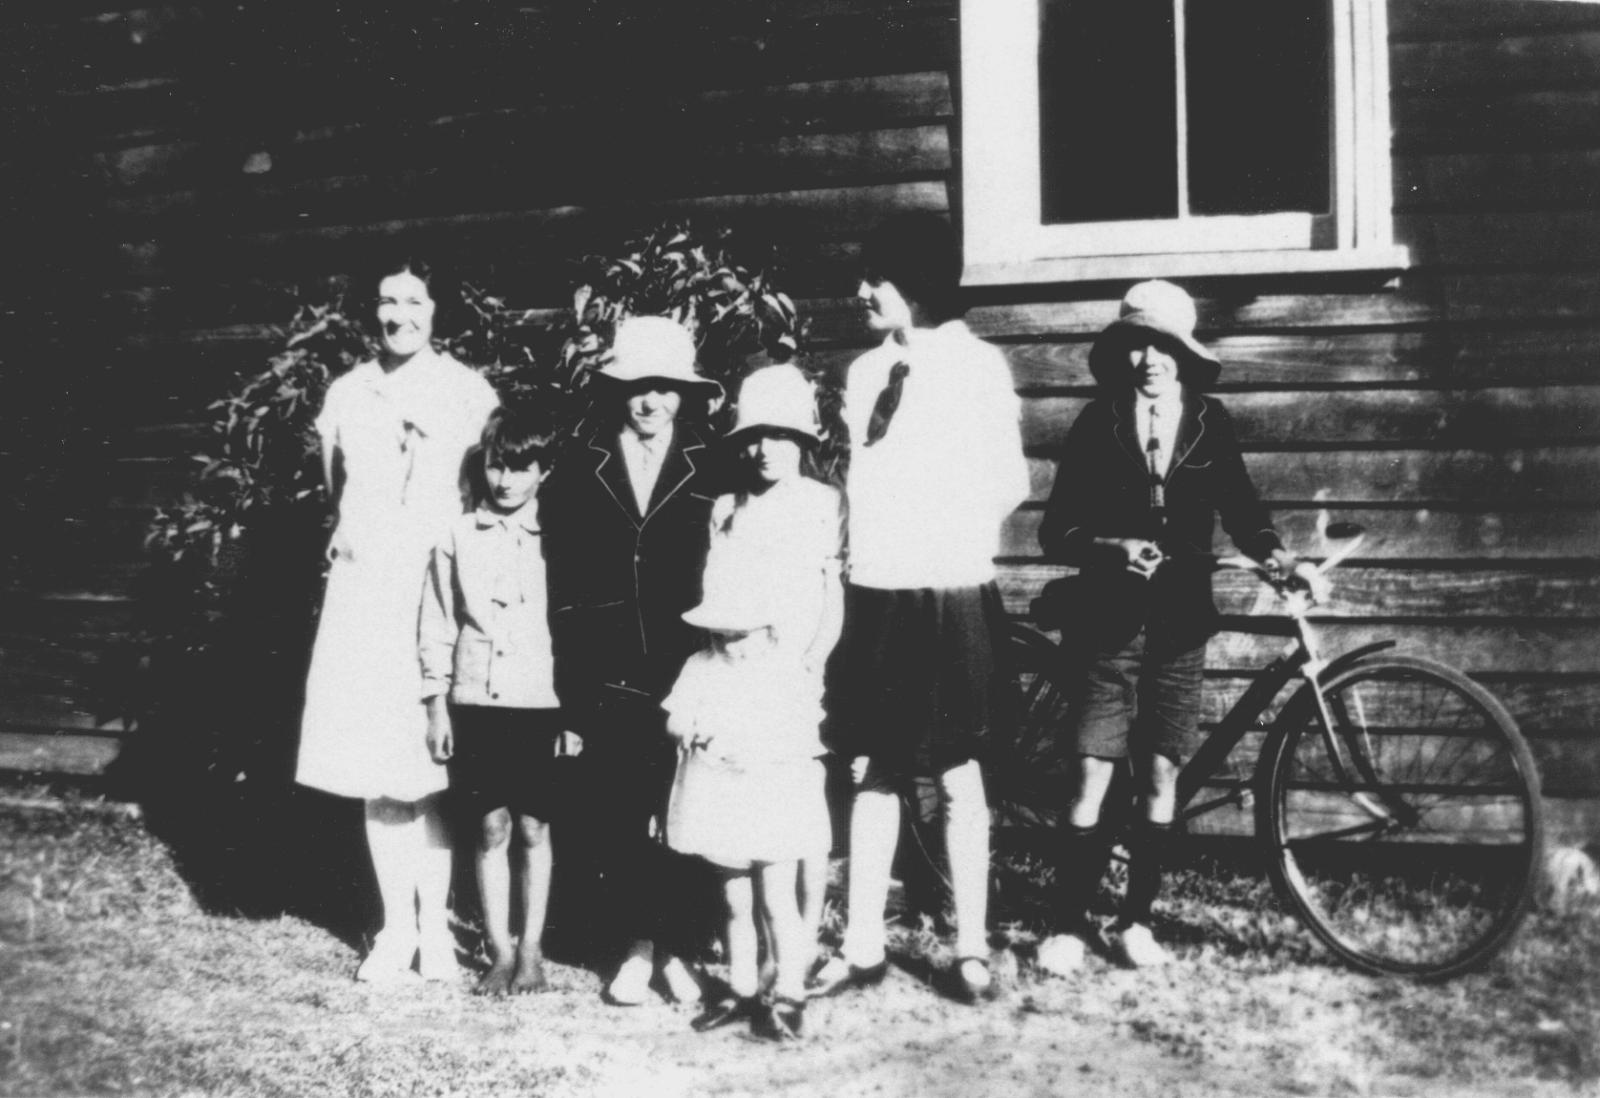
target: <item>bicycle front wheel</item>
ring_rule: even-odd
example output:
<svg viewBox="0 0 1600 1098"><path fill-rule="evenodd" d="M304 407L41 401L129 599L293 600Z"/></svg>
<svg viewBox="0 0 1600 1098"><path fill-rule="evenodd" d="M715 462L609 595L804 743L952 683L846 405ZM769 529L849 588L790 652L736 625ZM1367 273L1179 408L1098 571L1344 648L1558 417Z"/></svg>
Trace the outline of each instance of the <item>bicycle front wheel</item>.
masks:
<svg viewBox="0 0 1600 1098"><path fill-rule="evenodd" d="M1386 656L1354 664L1321 686L1321 707L1308 689L1291 702L1262 755L1267 783L1258 830L1269 842L1273 880L1314 934L1342 959L1363 970L1438 979L1475 967L1503 946L1527 911L1542 843L1542 811L1538 778L1530 751L1505 706L1483 688L1451 667L1415 657Z"/></svg>

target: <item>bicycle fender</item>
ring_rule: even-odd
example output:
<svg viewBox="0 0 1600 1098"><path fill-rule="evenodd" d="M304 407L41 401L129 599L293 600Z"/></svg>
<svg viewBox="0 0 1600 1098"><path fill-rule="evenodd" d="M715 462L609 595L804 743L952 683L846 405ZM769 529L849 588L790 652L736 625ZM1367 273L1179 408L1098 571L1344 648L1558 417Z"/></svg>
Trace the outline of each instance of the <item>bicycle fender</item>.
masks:
<svg viewBox="0 0 1600 1098"><path fill-rule="evenodd" d="M1378 652L1394 648L1399 643L1392 639L1367 644L1340 655L1329 662L1322 671L1320 677L1325 680L1335 674L1341 672L1350 665Z"/></svg>
<svg viewBox="0 0 1600 1098"><path fill-rule="evenodd" d="M1272 726L1274 737L1282 735L1282 729L1292 727L1304 719L1314 704L1314 691L1309 684L1303 683L1283 706ZM1324 667L1319 676L1320 681L1325 682L1362 660L1377 653L1394 648L1398 642L1394 640L1385 640L1367 644L1340 655L1332 660ZM1273 739L1269 739L1261 752L1256 778L1260 791L1265 792L1265 772L1269 767Z"/></svg>

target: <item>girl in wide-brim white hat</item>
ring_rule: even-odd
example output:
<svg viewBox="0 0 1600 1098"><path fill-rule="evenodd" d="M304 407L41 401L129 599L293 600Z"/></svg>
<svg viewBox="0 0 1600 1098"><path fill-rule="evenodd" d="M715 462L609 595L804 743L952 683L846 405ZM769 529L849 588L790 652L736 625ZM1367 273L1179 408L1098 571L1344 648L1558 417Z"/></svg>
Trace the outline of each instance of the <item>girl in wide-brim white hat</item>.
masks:
<svg viewBox="0 0 1600 1098"><path fill-rule="evenodd" d="M822 669L839 635L842 617L840 493L801 473L801 450L819 440L813 388L792 365L758 369L743 384L731 441L746 464L746 488L716 500L701 602L684 619L712 634L710 644L690 658L665 703L669 731L680 739L680 760L668 813L667 839L674 849L704 857L723 871L729 914L729 997L712 1004L693 1024L701 1031L748 1019L756 1035L777 1040L798 1036L802 1024L805 972L815 952L815 918L821 895L809 896L804 915L795 897L799 863L825 866L831 838L821 759ZM772 1003L760 1005L754 911L756 896L771 934L776 976Z"/></svg>

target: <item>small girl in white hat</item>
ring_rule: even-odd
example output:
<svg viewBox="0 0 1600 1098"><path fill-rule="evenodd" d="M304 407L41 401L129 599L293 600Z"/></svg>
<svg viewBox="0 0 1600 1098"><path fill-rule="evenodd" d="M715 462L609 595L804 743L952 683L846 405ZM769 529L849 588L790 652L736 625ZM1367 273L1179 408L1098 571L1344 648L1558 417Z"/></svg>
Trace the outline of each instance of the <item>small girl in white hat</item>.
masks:
<svg viewBox="0 0 1600 1098"><path fill-rule="evenodd" d="M715 500L702 603L683 617L711 634L711 643L689 659L667 700L668 729L680 742L679 763L668 812L667 837L672 848L704 858L725 872L730 995L712 1003L692 1024L701 1031L748 1019L755 1035L778 1041L799 1036L802 1024L805 974L815 949L815 929L802 914L796 888L799 863L829 849L831 839L819 729L822 718L823 668L839 634L842 617L840 492L801 473L803 451L819 441L814 391L799 369L784 365L757 370L744 382L729 442L748 467L747 488ZM770 1001L761 1003L755 911L758 900L777 974Z"/></svg>

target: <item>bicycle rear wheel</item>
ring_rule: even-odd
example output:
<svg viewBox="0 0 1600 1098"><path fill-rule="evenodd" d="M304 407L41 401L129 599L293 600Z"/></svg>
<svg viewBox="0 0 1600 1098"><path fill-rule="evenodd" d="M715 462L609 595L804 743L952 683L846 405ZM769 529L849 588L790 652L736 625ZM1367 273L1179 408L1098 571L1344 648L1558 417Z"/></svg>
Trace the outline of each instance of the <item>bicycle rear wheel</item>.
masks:
<svg viewBox="0 0 1600 1098"><path fill-rule="evenodd" d="M1272 878L1312 932L1342 959L1363 970L1441 979L1474 967L1503 946L1527 911L1542 843L1542 811L1538 777L1530 751L1506 708L1482 687L1450 667L1418 657L1384 656L1355 664L1322 685L1328 727L1308 688L1292 701L1262 754L1267 783L1258 831L1269 843Z"/></svg>
<svg viewBox="0 0 1600 1098"><path fill-rule="evenodd" d="M1045 636L1021 626L1014 627L1004 656L1011 688L1003 700L1009 711L1001 714L985 760L985 784L996 829L1030 829L1053 828L1066 803L1072 780L1072 752L1058 747L1057 738L1065 727L1068 705L1063 687L1064 657L1060 648Z"/></svg>

